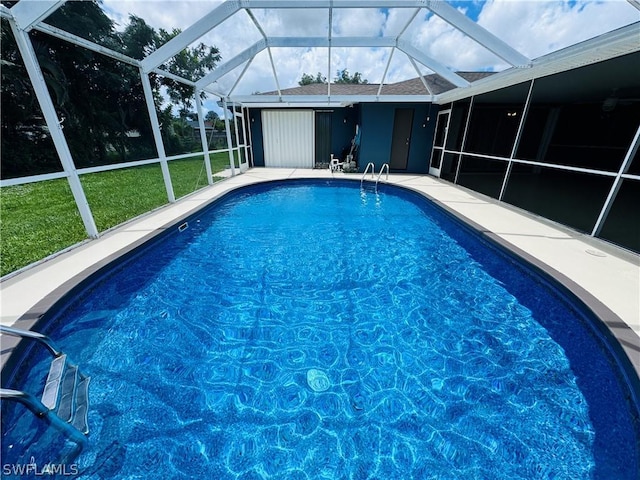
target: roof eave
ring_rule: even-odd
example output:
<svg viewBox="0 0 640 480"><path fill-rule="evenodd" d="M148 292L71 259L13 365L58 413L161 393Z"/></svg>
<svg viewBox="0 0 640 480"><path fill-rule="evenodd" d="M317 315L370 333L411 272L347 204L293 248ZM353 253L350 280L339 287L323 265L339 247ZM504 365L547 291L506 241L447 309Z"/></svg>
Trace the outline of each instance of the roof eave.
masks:
<svg viewBox="0 0 640 480"><path fill-rule="evenodd" d="M322 95L240 95L230 97L231 101L243 104L245 106L255 108L287 108L298 107L303 108L323 106L347 106L359 103L421 103L434 101L434 95L330 95L332 96Z"/></svg>

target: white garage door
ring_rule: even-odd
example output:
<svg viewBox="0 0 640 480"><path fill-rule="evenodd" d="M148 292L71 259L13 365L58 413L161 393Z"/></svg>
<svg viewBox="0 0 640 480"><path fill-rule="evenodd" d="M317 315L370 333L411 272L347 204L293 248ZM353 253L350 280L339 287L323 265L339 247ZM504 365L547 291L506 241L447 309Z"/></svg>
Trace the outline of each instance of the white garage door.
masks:
<svg viewBox="0 0 640 480"><path fill-rule="evenodd" d="M265 162L265 167L314 168L314 112L310 110L285 111L281 110L262 110L263 139Z"/></svg>

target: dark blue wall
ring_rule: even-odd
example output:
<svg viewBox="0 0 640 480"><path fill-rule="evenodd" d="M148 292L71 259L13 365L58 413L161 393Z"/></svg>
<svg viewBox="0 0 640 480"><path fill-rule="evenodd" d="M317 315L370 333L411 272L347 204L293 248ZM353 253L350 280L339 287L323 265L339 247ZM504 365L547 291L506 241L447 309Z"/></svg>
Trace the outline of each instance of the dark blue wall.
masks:
<svg viewBox="0 0 640 480"><path fill-rule="evenodd" d="M385 103L361 104L362 134L358 166L362 172L368 163L372 161L375 165L375 170L379 171L384 163L389 163L391 158L391 150L395 112L396 108L413 108L414 112L412 132L407 169L401 172L414 173L428 173L428 165L430 157L437 114L439 106L433 105L430 110L430 104L414 103L410 104L406 103L391 104Z"/></svg>
<svg viewBox="0 0 640 480"><path fill-rule="evenodd" d="M332 152L335 156L344 160L343 151L347 150L345 156L350 149L352 141L355 135L356 127L360 120L360 105L354 105L353 107L341 108L335 108L332 117Z"/></svg>
<svg viewBox="0 0 640 480"><path fill-rule="evenodd" d="M430 110L430 104L410 103L387 104L383 103L367 103L344 108L328 108L319 110L332 110L332 153L337 157L342 158L343 152L348 149L355 134L356 124L361 126L361 142L357 157L358 167L362 172L369 162L374 162L377 172L383 164L390 162L394 118L396 108L414 108L414 113L412 135L407 168L404 172L411 173L427 173L438 108L435 104ZM261 109L251 109L249 115L255 166L264 166L264 154L261 115Z"/></svg>

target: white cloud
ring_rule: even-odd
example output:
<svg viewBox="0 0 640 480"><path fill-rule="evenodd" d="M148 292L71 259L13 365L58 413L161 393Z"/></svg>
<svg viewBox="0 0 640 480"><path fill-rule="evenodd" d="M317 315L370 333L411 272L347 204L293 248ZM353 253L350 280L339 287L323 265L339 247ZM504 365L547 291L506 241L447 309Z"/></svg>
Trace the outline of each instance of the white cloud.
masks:
<svg viewBox="0 0 640 480"><path fill-rule="evenodd" d="M385 23L383 27L384 36L397 36L405 30L409 22L414 18L415 9L407 9L393 8L388 11ZM416 15L420 15L418 11Z"/></svg>
<svg viewBox="0 0 640 480"><path fill-rule="evenodd" d="M413 24L409 33L413 44L426 55L449 68L456 71L496 69L502 62L493 54L485 49L473 40L435 15L431 15L426 20Z"/></svg>
<svg viewBox="0 0 640 480"><path fill-rule="evenodd" d="M328 14L326 9L316 9L303 8L299 9L276 9L268 10L264 9L252 10L256 19L265 32L267 36L286 36L290 37L301 36L326 36L328 31Z"/></svg>
<svg viewBox="0 0 640 480"><path fill-rule="evenodd" d="M333 35L346 37L357 36L378 36L382 33L382 28L386 20L386 17L383 12L373 9L334 9L333 18Z"/></svg>
<svg viewBox="0 0 640 480"><path fill-rule="evenodd" d="M533 58L639 20L639 11L624 0L585 1L525 0L486 0L462 5L462 11L472 10L479 24L529 58ZM500 70L508 67L501 59L438 17L423 8L413 20L402 36L426 55L455 70ZM380 82L390 54L390 48L332 48L332 71L327 71L327 48L271 49L281 89L295 86L303 73L321 73L333 79L338 69L347 68L351 73L360 72L371 82ZM168 30L175 28L185 29L223 2L194 1L103 0L107 13L122 26L127 23L129 13L139 16L151 26ZM397 36L406 26L416 9L392 8L384 10L335 8L332 14L332 36ZM326 36L329 28L328 10L299 8L293 9L253 10L255 17L268 36ZM263 37L246 12L239 12L202 37L203 42L216 46L221 51L223 64ZM238 94L275 90L275 82L268 54L265 50L255 58L234 92ZM395 82L418 76L404 53L396 49L385 82ZM231 88L242 70L241 66L218 82L217 87L224 92ZM418 65L422 72L429 73L424 66Z"/></svg>
<svg viewBox="0 0 640 480"><path fill-rule="evenodd" d="M119 24L120 29L128 22L129 13L143 18L150 25L157 29L162 28L169 31L175 28L185 29L195 21L223 2L219 1L208 2L200 1L176 1L166 0L162 1L150 0L103 0L103 4L108 15Z"/></svg>
<svg viewBox="0 0 640 480"><path fill-rule="evenodd" d="M631 23L640 20L640 12L627 2L618 0L562 2L537 1L488 0L479 16L478 23L499 38L508 43L523 54L531 58L535 58L548 53L591 38Z"/></svg>

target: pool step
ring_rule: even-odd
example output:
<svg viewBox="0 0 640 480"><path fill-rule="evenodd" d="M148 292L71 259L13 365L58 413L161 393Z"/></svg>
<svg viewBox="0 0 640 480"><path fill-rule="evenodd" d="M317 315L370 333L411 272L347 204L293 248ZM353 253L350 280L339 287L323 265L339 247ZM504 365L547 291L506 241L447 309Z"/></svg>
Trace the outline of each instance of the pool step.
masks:
<svg viewBox="0 0 640 480"><path fill-rule="evenodd" d="M77 443L80 448L87 444L88 424L88 386L91 378L81 372L77 366L69 361L66 354L59 349L49 337L38 332L0 325L0 335L8 335L18 337L25 341L33 341L45 347L53 355L41 400L29 392L5 388L0 388L0 398L21 403L39 418L46 420L71 440Z"/></svg>
<svg viewBox="0 0 640 480"><path fill-rule="evenodd" d="M68 361L66 354L61 354L52 360L41 400L42 404L59 417L63 421L71 425L83 434L88 434L88 386L91 378L82 373L77 366Z"/></svg>

